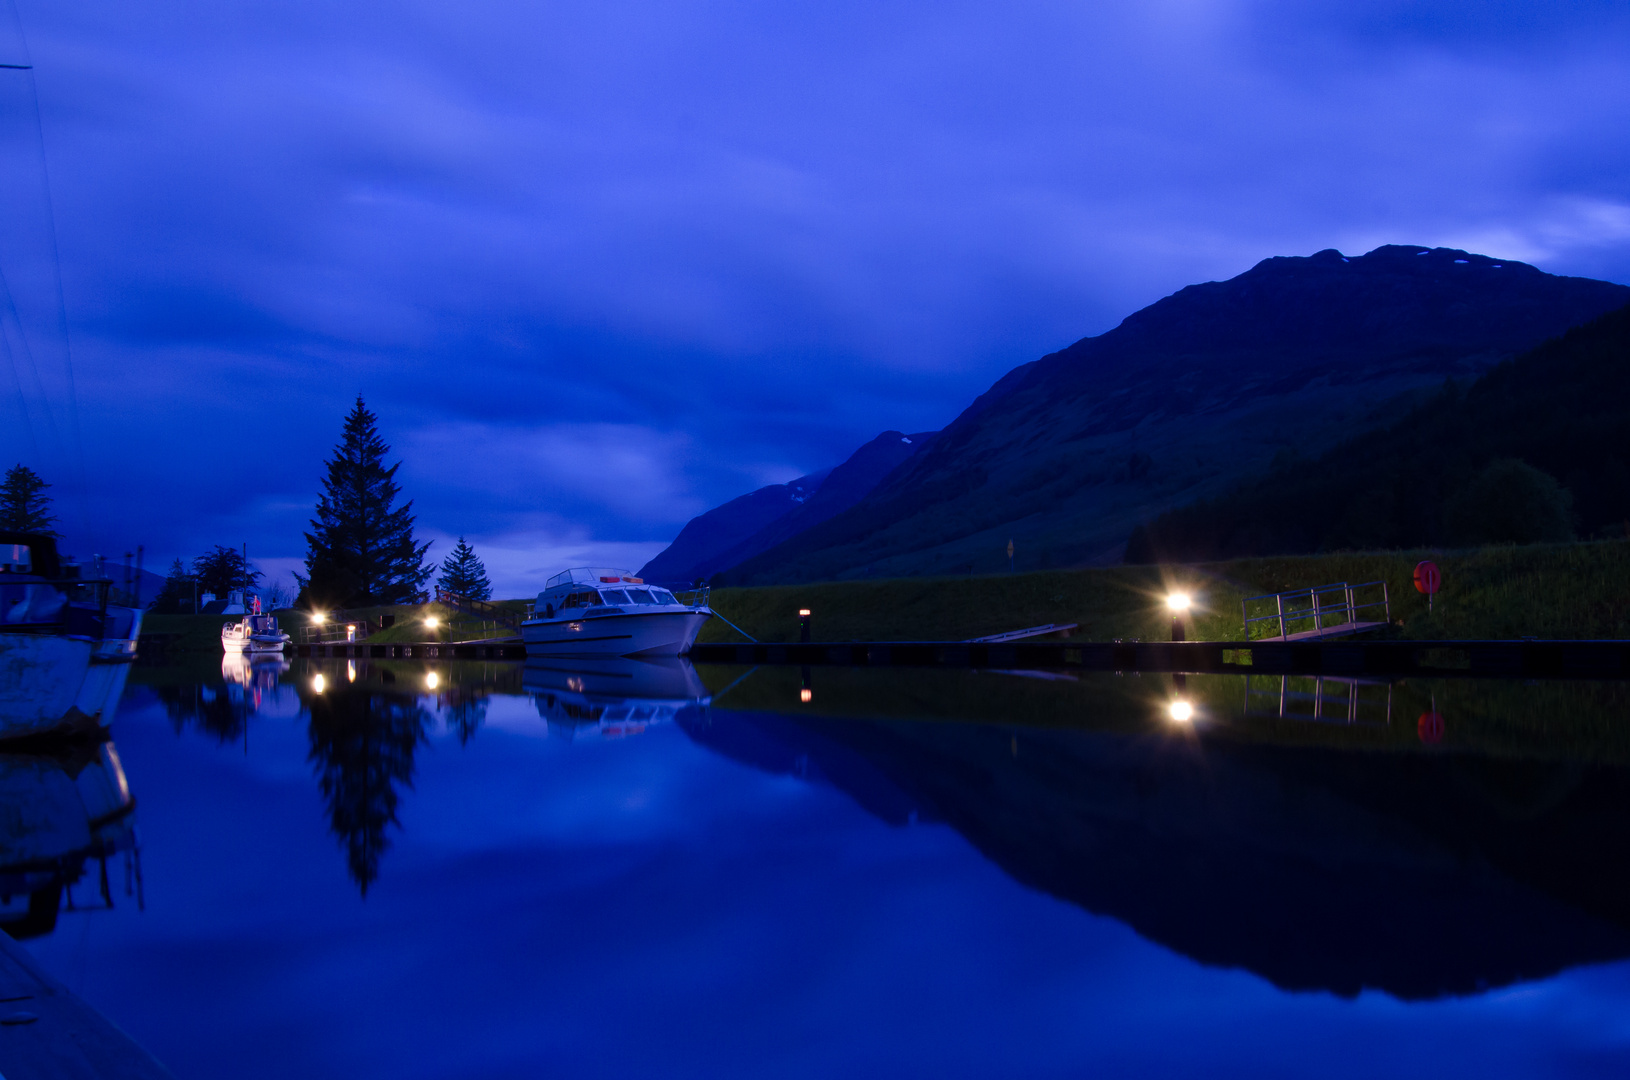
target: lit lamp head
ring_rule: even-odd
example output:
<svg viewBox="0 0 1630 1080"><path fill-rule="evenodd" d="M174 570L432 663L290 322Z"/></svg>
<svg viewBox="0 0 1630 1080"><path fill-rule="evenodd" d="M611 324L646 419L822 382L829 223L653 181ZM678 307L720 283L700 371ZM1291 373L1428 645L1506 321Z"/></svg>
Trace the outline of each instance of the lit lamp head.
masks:
<svg viewBox="0 0 1630 1080"><path fill-rule="evenodd" d="M811 609L799 609L798 615L802 618L806 618L812 615Z"/></svg>
<svg viewBox="0 0 1630 1080"><path fill-rule="evenodd" d="M1187 611L1191 605L1191 597L1185 593L1178 592L1169 594L1166 599L1167 607L1175 614L1180 614Z"/></svg>
<svg viewBox="0 0 1630 1080"><path fill-rule="evenodd" d="M800 701L803 703L808 703L812 702L813 696L813 692L810 688L805 688L800 690Z"/></svg>
<svg viewBox="0 0 1630 1080"><path fill-rule="evenodd" d="M1169 713L1172 720L1179 723L1187 723L1192 719L1194 710L1190 702L1183 700L1173 700L1169 706Z"/></svg>
<svg viewBox="0 0 1630 1080"><path fill-rule="evenodd" d="M320 611L314 611L311 616L312 622L317 625L321 625L325 623L327 619L327 613Z"/></svg>
<svg viewBox="0 0 1630 1080"><path fill-rule="evenodd" d="M425 625L429 628L433 630L439 626L440 620L438 616L432 615L425 618Z"/></svg>

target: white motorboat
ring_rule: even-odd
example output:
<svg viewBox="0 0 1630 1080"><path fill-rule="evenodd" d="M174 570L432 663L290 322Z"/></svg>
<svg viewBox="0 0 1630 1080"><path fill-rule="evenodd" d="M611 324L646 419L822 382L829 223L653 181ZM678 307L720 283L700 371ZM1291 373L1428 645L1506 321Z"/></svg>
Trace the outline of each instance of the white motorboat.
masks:
<svg viewBox="0 0 1630 1080"><path fill-rule="evenodd" d="M649 584L625 570L602 568L575 568L549 578L544 591L538 595L532 614L520 624L528 656L581 657L634 656L674 656L687 654L711 612L700 594L694 604L683 603L666 589Z"/></svg>
<svg viewBox="0 0 1630 1080"><path fill-rule="evenodd" d="M228 653L282 653L285 647L291 640L290 635L280 629L275 616L255 613L246 615L236 623L223 624L221 635L223 650ZM258 610L259 603L257 598L255 605Z"/></svg>
<svg viewBox="0 0 1630 1080"><path fill-rule="evenodd" d="M110 579L79 577L77 566L61 566L53 537L0 531L0 739L91 731L104 724L116 705L135 653L142 615L141 609L109 604Z"/></svg>

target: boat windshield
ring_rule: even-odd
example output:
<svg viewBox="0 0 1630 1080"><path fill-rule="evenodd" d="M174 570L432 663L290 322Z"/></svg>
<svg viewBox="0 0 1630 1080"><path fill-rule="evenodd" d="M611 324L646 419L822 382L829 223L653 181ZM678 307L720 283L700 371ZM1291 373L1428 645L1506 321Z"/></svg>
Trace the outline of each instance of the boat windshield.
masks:
<svg viewBox="0 0 1630 1080"><path fill-rule="evenodd" d="M651 592L654 599L653 603L673 605L679 603L676 599L669 591L658 588L652 588Z"/></svg>
<svg viewBox="0 0 1630 1080"><path fill-rule="evenodd" d="M606 589L601 591L601 595L607 604L625 604L630 603L627 592L620 590Z"/></svg>
<svg viewBox="0 0 1630 1080"><path fill-rule="evenodd" d="M653 598L652 593L644 589L630 589L626 591L633 603L649 605L659 602Z"/></svg>

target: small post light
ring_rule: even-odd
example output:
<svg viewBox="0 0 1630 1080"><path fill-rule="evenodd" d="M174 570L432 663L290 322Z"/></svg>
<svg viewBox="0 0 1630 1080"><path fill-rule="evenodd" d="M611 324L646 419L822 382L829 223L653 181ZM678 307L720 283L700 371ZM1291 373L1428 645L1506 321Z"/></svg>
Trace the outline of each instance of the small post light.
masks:
<svg viewBox="0 0 1630 1080"><path fill-rule="evenodd" d="M313 678L311 684L313 692L320 695L326 690L326 681L323 673L317 673Z"/></svg>
<svg viewBox="0 0 1630 1080"><path fill-rule="evenodd" d="M813 691L809 688L804 688L800 690L800 701L803 703L808 703L812 702L813 696Z"/></svg>
<svg viewBox="0 0 1630 1080"><path fill-rule="evenodd" d="M1179 699L1171 702L1169 706L1169 713L1172 720L1178 723L1187 723L1191 721L1194 712L1192 704L1188 701Z"/></svg>
<svg viewBox="0 0 1630 1080"><path fill-rule="evenodd" d="M356 633L357 628L355 624L347 624L346 629L347 638L346 639L348 643L355 641Z"/></svg>
<svg viewBox="0 0 1630 1080"><path fill-rule="evenodd" d="M1190 596L1185 593L1177 592L1168 595L1166 601L1168 607L1172 613L1172 641L1177 642L1184 641L1186 636L1183 620L1184 613L1188 611L1192 602Z"/></svg>
<svg viewBox="0 0 1630 1080"><path fill-rule="evenodd" d="M810 641L811 629L811 609L799 609L800 633L800 643L807 643Z"/></svg>

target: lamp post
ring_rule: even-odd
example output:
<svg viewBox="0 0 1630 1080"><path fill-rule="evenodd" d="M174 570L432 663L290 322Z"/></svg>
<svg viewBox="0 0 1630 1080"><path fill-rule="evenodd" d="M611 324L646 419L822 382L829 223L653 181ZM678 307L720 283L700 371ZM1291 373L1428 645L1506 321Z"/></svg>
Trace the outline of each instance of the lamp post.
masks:
<svg viewBox="0 0 1630 1080"><path fill-rule="evenodd" d="M1191 599L1189 595L1184 593L1173 593L1167 596L1166 604L1172 613L1172 632L1171 641L1176 642L1184 641L1186 637L1183 619L1183 615L1191 607Z"/></svg>
<svg viewBox="0 0 1630 1080"><path fill-rule="evenodd" d="M810 609L799 609L800 637L800 643L808 643L811 639L811 619L812 613Z"/></svg>

